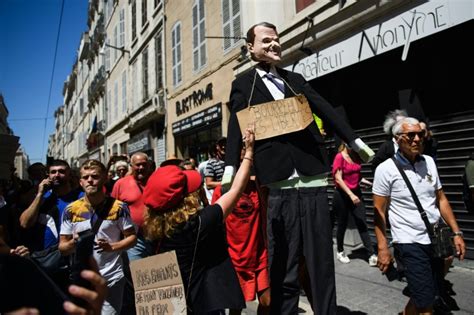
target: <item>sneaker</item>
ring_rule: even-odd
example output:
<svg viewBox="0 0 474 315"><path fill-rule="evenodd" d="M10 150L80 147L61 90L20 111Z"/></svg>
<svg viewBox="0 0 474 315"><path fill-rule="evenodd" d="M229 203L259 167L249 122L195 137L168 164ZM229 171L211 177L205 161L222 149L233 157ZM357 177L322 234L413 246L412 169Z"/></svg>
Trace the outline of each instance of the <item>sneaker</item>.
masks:
<svg viewBox="0 0 474 315"><path fill-rule="evenodd" d="M378 257L374 254L373 254L369 257L368 262L369 266L374 267L378 266L377 265Z"/></svg>
<svg viewBox="0 0 474 315"><path fill-rule="evenodd" d="M340 262L345 264L350 263L350 259L348 258L344 252L337 252L337 258Z"/></svg>

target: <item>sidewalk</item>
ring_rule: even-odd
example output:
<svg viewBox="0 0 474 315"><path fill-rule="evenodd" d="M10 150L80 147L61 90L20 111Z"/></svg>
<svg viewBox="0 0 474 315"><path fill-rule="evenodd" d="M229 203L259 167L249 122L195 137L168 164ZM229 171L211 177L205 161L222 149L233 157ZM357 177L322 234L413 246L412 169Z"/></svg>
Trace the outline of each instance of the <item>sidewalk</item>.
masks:
<svg viewBox="0 0 474 315"><path fill-rule="evenodd" d="M335 259L336 283L338 310L338 314L353 314L357 315L370 314L397 314L403 310L408 298L402 294L402 290L406 285L406 283L397 281L389 282L376 267L369 267L367 262L361 259L350 256L352 262L348 264L342 264ZM459 307L459 310L452 312L456 315L461 315L474 314L474 261L456 262L446 277L453 285L453 289L456 294L453 298ZM300 307L307 311L306 314L313 314L310 305L305 297L300 297ZM256 314L256 302L248 303L248 307L242 314Z"/></svg>

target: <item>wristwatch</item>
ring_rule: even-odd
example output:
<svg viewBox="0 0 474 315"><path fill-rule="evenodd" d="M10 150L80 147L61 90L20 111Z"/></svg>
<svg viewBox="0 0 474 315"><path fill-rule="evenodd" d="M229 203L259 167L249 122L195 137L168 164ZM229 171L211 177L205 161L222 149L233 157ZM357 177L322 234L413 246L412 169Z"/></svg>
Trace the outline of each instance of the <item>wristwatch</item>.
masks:
<svg viewBox="0 0 474 315"><path fill-rule="evenodd" d="M458 232L453 232L453 237L457 236L461 236L459 237L463 238L463 232L461 231L456 231Z"/></svg>

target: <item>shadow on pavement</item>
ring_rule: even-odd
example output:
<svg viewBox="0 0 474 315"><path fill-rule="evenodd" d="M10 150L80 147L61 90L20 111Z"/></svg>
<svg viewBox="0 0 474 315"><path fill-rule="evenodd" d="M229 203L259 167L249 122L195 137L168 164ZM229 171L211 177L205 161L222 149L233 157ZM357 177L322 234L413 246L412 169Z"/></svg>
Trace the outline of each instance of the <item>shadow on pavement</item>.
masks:
<svg viewBox="0 0 474 315"><path fill-rule="evenodd" d="M354 259L360 259L367 262L368 260L368 256L367 252L365 248L361 248L359 249L353 250L348 256L351 260Z"/></svg>
<svg viewBox="0 0 474 315"><path fill-rule="evenodd" d="M367 313L359 311L352 311L347 308L343 306L337 306L337 315L367 315Z"/></svg>

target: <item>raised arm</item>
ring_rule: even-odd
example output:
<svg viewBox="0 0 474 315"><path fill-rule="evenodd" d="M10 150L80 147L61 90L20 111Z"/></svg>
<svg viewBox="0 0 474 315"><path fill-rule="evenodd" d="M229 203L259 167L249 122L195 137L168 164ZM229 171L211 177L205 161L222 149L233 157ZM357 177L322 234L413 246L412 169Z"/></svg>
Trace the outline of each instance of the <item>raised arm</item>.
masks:
<svg viewBox="0 0 474 315"><path fill-rule="evenodd" d="M33 201L27 209L21 214L20 219L20 224L22 228L31 228L37 221L38 216L40 207L42 202L43 195L47 188L51 183L48 177L40 183L38 187L38 191Z"/></svg>
<svg viewBox="0 0 474 315"><path fill-rule="evenodd" d="M233 181L232 185L229 190L215 202L221 206L223 213L224 219L231 213L246 186L250 176L250 170L253 163L253 152L255 139L254 130L252 129L247 129L245 133L244 141L246 149L245 150L245 154L243 159Z"/></svg>

